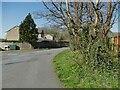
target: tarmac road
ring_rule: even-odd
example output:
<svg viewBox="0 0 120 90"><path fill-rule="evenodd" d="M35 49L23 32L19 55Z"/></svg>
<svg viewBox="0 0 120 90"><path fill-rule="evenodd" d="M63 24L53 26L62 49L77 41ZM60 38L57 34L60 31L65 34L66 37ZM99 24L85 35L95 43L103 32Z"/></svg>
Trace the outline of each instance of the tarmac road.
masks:
<svg viewBox="0 0 120 90"><path fill-rule="evenodd" d="M59 81L55 73L54 66L52 62L53 57L60 52L69 48L57 48L59 49L42 50L24 51L7 51L2 53L2 88L62 88L62 86Z"/></svg>

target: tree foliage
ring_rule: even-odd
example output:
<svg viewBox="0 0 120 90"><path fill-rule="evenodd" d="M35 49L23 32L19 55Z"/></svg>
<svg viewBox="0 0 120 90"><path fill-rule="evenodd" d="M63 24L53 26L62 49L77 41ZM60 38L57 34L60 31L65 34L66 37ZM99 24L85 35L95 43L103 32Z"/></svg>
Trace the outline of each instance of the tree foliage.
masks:
<svg viewBox="0 0 120 90"><path fill-rule="evenodd" d="M20 37L20 41L23 42L27 42L31 44L32 43L37 41L38 33L38 29L37 31L36 25L30 13L25 17L25 18L22 23L21 23L19 27Z"/></svg>

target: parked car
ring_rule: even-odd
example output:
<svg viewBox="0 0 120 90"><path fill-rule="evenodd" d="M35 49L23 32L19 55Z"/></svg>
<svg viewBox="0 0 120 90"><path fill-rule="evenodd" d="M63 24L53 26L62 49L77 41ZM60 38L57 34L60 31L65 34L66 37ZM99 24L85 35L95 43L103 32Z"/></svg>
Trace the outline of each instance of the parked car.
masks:
<svg viewBox="0 0 120 90"><path fill-rule="evenodd" d="M6 50L9 50L9 45L4 45L4 49Z"/></svg>

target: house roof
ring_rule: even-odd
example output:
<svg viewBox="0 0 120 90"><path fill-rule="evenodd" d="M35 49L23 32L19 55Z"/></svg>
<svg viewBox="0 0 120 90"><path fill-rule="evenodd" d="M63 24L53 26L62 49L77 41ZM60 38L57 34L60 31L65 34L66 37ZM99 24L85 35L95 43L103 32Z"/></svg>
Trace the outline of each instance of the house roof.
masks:
<svg viewBox="0 0 120 90"><path fill-rule="evenodd" d="M19 26L14 26L14 27L10 29L7 31L5 32L8 32L12 30L17 27L19 28Z"/></svg>

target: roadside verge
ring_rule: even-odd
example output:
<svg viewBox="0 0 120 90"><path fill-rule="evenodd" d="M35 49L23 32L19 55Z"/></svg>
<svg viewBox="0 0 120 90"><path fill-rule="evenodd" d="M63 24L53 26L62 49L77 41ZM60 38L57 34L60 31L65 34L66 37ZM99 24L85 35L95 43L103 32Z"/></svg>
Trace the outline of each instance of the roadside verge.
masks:
<svg viewBox="0 0 120 90"><path fill-rule="evenodd" d="M77 68L75 64L77 64L73 61L71 61L69 57L71 57L69 56L73 54L69 51L71 50L66 50L64 51L63 51L54 57L53 61L55 69L56 72L58 77L62 83L62 85L66 88L71 88L75 87L74 88L78 86L76 86L79 82L79 80L76 76Z"/></svg>
<svg viewBox="0 0 120 90"><path fill-rule="evenodd" d="M62 84L65 88L118 88L118 73L116 72L99 72L99 70L93 70L91 67L84 64L81 64L82 68L79 67L73 60L74 60L74 56L72 52L69 50L65 50L54 57L53 61L55 69L56 72L58 77ZM78 58L79 61L82 62L81 55L79 55Z"/></svg>

